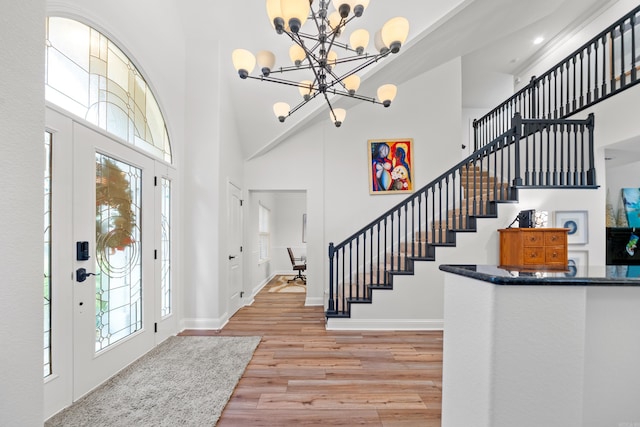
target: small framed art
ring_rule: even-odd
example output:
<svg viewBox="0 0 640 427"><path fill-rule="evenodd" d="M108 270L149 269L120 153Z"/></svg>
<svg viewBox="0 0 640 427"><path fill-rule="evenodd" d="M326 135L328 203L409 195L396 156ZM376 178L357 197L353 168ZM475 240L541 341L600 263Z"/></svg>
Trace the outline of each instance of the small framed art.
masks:
<svg viewBox="0 0 640 427"><path fill-rule="evenodd" d="M556 211L554 223L556 228L568 228L568 244L584 244L588 243L588 211Z"/></svg>

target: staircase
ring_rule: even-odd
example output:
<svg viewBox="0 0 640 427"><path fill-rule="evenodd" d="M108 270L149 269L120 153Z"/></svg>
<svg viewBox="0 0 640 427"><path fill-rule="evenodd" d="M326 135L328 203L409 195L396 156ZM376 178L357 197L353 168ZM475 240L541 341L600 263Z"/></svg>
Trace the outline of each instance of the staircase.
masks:
<svg viewBox="0 0 640 427"><path fill-rule="evenodd" d="M593 160L593 116L583 120L541 120L522 119L516 114L509 130L462 161L341 243L329 245L330 269L329 273L330 283L326 317L331 318L350 317L352 304L364 304L372 302L375 291L393 289L394 276L413 275L415 262L435 262L438 247L455 247L458 233L475 232L482 218L497 218L499 204L517 202L519 188L596 188ZM553 129L553 133L540 130Z"/></svg>
<svg viewBox="0 0 640 427"><path fill-rule="evenodd" d="M329 245L329 291L326 314L327 318L350 318L352 304L370 304L377 290L393 288L394 276L413 275L416 262L435 262L438 247L455 247L458 233L475 232L483 218L497 218L499 204L518 202L518 190L528 188L579 189L596 189L593 135L594 119L592 114L582 120L570 118L580 112L635 85L640 82L640 45L634 36L640 29L635 24L640 21L640 5L597 35L540 77L533 77L528 85L474 123L475 152L471 155L342 242Z"/></svg>

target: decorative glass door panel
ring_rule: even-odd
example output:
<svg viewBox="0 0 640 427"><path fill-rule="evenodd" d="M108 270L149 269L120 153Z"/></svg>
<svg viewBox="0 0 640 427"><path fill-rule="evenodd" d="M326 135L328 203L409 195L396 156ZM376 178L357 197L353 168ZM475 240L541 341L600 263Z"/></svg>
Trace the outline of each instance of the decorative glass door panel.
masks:
<svg viewBox="0 0 640 427"><path fill-rule="evenodd" d="M161 301L160 305L161 311L161 318L164 318L172 313L172 291L171 268L171 210L171 180L163 177L161 181L161 274Z"/></svg>
<svg viewBox="0 0 640 427"><path fill-rule="evenodd" d="M136 167L109 157L100 153L96 153L96 270L96 335L95 350L99 351L143 328L142 300L141 228L140 226L141 210L142 170Z"/></svg>

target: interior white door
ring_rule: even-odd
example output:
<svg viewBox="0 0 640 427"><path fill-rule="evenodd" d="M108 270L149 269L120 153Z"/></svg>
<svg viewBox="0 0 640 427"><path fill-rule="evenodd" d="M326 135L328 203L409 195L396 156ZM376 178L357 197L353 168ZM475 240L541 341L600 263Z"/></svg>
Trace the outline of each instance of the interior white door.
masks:
<svg viewBox="0 0 640 427"><path fill-rule="evenodd" d="M82 251L77 249L74 264L73 304L74 324L73 348L74 352L73 396L75 401L154 347L154 240L153 235L154 213L154 161L136 151L82 125L73 123L73 162L74 166L73 189L74 200L73 215L73 233L75 242L87 242L89 259L83 260Z"/></svg>
<svg viewBox="0 0 640 427"><path fill-rule="evenodd" d="M228 235L227 239L228 243L228 276L229 290L228 294L230 299L229 304L230 314L235 313L242 305L242 223L242 208L241 189L236 186L232 183L228 181L228 216L227 220L228 226Z"/></svg>

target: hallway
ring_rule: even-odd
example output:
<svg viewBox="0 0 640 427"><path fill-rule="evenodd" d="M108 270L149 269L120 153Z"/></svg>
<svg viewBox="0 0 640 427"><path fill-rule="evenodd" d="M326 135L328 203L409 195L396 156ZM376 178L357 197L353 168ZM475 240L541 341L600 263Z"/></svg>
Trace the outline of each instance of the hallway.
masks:
<svg viewBox="0 0 640 427"><path fill-rule="evenodd" d="M262 340L220 418L218 426L338 426L440 426L442 363L442 332L325 331L323 307L304 307L305 293L270 292L277 284L278 277L274 277L257 295L253 304L238 311L221 331L186 330L180 335L221 335L225 336L252 335L262 336Z"/></svg>

